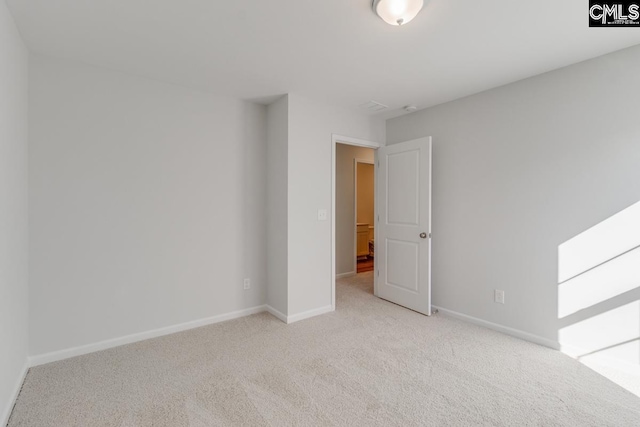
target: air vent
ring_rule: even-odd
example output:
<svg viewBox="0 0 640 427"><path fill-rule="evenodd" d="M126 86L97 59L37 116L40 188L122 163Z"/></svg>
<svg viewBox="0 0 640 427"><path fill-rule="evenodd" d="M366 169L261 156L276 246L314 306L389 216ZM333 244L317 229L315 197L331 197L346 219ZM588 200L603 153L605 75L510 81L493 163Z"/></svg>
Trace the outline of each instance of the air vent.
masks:
<svg viewBox="0 0 640 427"><path fill-rule="evenodd" d="M389 107L385 105L374 101L370 101L368 102L360 105L360 107L364 108L372 112L376 112L384 110L388 108Z"/></svg>

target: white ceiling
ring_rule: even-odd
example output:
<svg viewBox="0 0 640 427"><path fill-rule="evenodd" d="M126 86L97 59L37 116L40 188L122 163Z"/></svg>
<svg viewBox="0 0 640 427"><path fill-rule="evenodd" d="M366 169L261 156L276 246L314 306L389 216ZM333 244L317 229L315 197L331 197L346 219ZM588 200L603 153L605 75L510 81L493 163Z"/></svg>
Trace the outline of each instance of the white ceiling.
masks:
<svg viewBox="0 0 640 427"><path fill-rule="evenodd" d="M400 108L405 105L431 106L640 43L640 32L635 28L588 28L588 2L581 0L431 0L414 20L405 26L395 27L385 23L372 12L370 0L6 0L26 41L33 52L64 58L244 99L265 100L279 94L294 92L333 104L353 108L372 99L390 106L392 111L377 113L387 117L401 113Z"/></svg>

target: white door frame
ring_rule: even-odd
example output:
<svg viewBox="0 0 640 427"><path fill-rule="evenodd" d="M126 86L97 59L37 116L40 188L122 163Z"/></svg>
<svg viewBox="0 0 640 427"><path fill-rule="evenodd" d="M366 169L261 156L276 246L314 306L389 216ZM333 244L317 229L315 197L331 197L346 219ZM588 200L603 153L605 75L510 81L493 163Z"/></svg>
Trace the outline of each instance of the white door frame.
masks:
<svg viewBox="0 0 640 427"><path fill-rule="evenodd" d="M357 204L358 196L358 182L357 178L358 170L358 164L366 164L375 165L375 161L359 158L355 158L354 161L354 271L357 275L357 255L358 251L357 244L357 234L358 202ZM376 204L374 202L374 219L375 217L375 208ZM374 186L375 184L375 167L374 169ZM374 224L369 224L374 226L374 233L375 231L375 221ZM374 201L375 199L375 192L374 194Z"/></svg>
<svg viewBox="0 0 640 427"><path fill-rule="evenodd" d="M376 150L385 145L380 143L372 141L334 134L332 134L332 143L331 141L332 153L331 168L332 172L331 195L331 208L332 212L331 217L331 289L332 309L335 310L336 306L335 302L336 272L336 262L335 258L336 254L336 223L335 219L336 211L336 144L340 143L342 144L370 148ZM374 278L374 290L377 282ZM377 203L375 216L377 216ZM377 160L377 151L375 157Z"/></svg>

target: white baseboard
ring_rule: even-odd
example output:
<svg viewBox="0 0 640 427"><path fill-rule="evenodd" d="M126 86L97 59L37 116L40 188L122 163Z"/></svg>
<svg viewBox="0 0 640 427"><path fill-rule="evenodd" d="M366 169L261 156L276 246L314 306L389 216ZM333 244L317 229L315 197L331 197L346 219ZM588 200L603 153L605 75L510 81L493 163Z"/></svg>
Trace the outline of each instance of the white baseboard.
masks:
<svg viewBox="0 0 640 427"><path fill-rule="evenodd" d="M332 304L327 306L323 307L288 316L287 319L287 323L292 323L309 318L324 314L330 312L334 311Z"/></svg>
<svg viewBox="0 0 640 427"><path fill-rule="evenodd" d="M287 316L272 307L268 305L262 305L207 318L125 336L71 348L28 357L28 367L37 366L99 351L148 339L154 338L179 332L246 316L266 311L288 324L305 319L326 313L334 310L332 306L328 306L308 311L291 316Z"/></svg>
<svg viewBox="0 0 640 427"><path fill-rule="evenodd" d="M562 345L558 342L519 330L483 320L454 311L435 306L431 308L436 309L444 315L455 318L512 336L557 350L575 359L580 360L580 355L587 354L587 350L567 345ZM613 368L636 376L640 376L640 366L636 365L624 360L605 357L593 357L592 360L602 366Z"/></svg>
<svg viewBox="0 0 640 427"><path fill-rule="evenodd" d="M274 316L285 323L290 324L302 320L313 317L330 312L335 311L335 308L331 305L307 311L293 315L288 316L282 313L271 306L267 305L265 310Z"/></svg>
<svg viewBox="0 0 640 427"><path fill-rule="evenodd" d="M338 279L346 278L355 276L358 274L354 271L349 272L337 274L336 274L335 278Z"/></svg>
<svg viewBox="0 0 640 427"><path fill-rule="evenodd" d="M560 350L560 346L558 342L551 340L523 331L498 324L487 321L464 314L443 308L442 307L432 306L432 308L436 309L443 314L455 318L509 335L518 338L541 345L557 350Z"/></svg>
<svg viewBox="0 0 640 427"><path fill-rule="evenodd" d="M0 426L5 426L7 425L12 412L14 406L19 394L23 384L29 368L29 364L28 359L26 359L20 375L15 385L9 400L6 404L7 405L3 410L2 414L0 418Z"/></svg>
<svg viewBox="0 0 640 427"><path fill-rule="evenodd" d="M85 345L29 357L29 366L36 366L61 360L86 354L111 348L144 340L158 337L204 326L238 318L266 311L268 307L265 305L258 306L232 312L198 320L125 336Z"/></svg>
<svg viewBox="0 0 640 427"><path fill-rule="evenodd" d="M289 323L287 321L287 316L269 305L266 305L266 311L268 312L280 320L285 323Z"/></svg>

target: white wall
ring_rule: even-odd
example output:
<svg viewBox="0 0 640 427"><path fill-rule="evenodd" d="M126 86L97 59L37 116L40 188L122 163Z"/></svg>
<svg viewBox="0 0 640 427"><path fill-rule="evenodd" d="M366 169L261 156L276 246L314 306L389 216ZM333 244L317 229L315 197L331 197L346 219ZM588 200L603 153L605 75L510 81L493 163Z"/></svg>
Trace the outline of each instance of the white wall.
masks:
<svg viewBox="0 0 640 427"><path fill-rule="evenodd" d="M266 303L266 222L264 212L266 201L266 107L69 62L32 57L30 103L30 281L30 354L35 355L209 317ZM242 277L252 278L252 290L243 290Z"/></svg>
<svg viewBox="0 0 640 427"><path fill-rule="evenodd" d="M5 3L0 1L0 349L0 426L6 423L26 367L28 343L28 226L28 54Z"/></svg>
<svg viewBox="0 0 640 427"><path fill-rule="evenodd" d="M336 151L336 275L356 272L355 250L354 246L355 224L354 199L355 195L354 182L354 159L360 159L374 161L375 150L368 148L342 144L337 144Z"/></svg>
<svg viewBox="0 0 640 427"><path fill-rule="evenodd" d="M635 47L388 121L387 138L389 144L429 135L433 138L433 300L437 306L557 341L559 330L640 298L639 288L598 303L563 319L558 320L558 248L566 241L640 200L640 129L637 124L640 101L633 83L640 74L640 47ZM506 305L493 303L493 289L506 290ZM609 277L598 286L606 288Z"/></svg>
<svg viewBox="0 0 640 427"><path fill-rule="evenodd" d="M326 221L317 221L317 209L325 209L331 213L331 188L332 134L336 134L384 143L385 125L383 120L364 115L356 111L342 109L315 102L295 94L289 94L288 211L288 249L289 315L296 315L309 311L325 308L331 305L331 217Z"/></svg>
<svg viewBox="0 0 640 427"><path fill-rule="evenodd" d="M267 166L268 174L267 180L268 184L267 214L268 222L268 302L269 306L286 316L288 312L288 302L287 259L288 254L287 241L287 196L288 134L288 95L281 98L268 106L267 114L268 132Z"/></svg>

